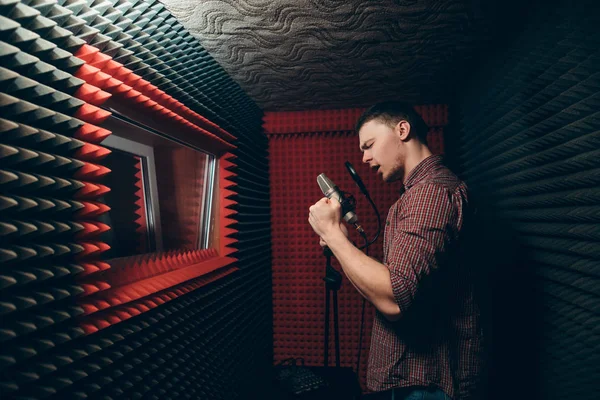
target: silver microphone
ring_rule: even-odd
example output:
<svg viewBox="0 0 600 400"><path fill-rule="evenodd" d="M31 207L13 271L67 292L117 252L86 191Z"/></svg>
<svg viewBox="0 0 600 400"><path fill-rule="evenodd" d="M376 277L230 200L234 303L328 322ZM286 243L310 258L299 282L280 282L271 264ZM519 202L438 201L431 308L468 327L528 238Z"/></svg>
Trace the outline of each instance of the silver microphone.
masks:
<svg viewBox="0 0 600 400"><path fill-rule="evenodd" d="M327 198L335 200L342 203L344 199L343 198L340 189L322 172L317 178L317 182L320 188L323 193ZM357 216L354 211L350 209L342 216L346 222L355 226L357 230L362 231L363 228L358 224L358 220Z"/></svg>

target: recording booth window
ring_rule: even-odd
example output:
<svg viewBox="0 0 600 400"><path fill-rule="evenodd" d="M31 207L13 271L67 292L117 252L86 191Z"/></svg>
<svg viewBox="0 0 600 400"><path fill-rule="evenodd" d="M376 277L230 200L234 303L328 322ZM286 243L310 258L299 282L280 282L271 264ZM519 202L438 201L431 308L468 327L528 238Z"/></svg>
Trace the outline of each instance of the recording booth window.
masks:
<svg viewBox="0 0 600 400"><path fill-rule="evenodd" d="M147 253L174 250L192 250L209 248L213 222L212 213L216 161L214 155L198 150L155 133L131 121L112 116L107 123L113 133L102 144L111 150L104 163L112 172L108 175L106 183L111 189L100 201L110 206L110 211L102 216L101 221L113 228L102 234L101 240L110 246L105 259L114 259Z"/></svg>

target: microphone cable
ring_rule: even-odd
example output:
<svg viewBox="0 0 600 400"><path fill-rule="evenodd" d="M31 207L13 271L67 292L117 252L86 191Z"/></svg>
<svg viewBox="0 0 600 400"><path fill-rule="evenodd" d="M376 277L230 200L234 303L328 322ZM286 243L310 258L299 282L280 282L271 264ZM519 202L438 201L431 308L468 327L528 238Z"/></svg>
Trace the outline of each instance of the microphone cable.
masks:
<svg viewBox="0 0 600 400"><path fill-rule="evenodd" d="M359 232L365 241L365 244L358 249L366 249L368 255L368 247L376 241L380 235L381 229L381 218L376 206L367 191L364 194L368 201L371 205L377 217L377 231L374 237L369 241L364 232Z"/></svg>
<svg viewBox="0 0 600 400"><path fill-rule="evenodd" d="M378 222L377 232L373 238L369 242L361 228L359 232L365 241L365 244L358 249L362 249L360 250L367 248L377 240L380 234L381 228L381 220L379 212L371 197L362 180L350 162L346 160L345 165L349 173L356 184L359 188L361 192L366 198L373 209L377 217L377 224Z"/></svg>

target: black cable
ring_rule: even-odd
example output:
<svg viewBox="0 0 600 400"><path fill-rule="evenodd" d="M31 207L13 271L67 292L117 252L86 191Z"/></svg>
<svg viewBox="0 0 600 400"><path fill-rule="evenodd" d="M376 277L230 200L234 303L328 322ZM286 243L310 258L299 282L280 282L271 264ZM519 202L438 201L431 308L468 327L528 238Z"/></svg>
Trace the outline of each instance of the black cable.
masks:
<svg viewBox="0 0 600 400"><path fill-rule="evenodd" d="M377 231L375 235L371 240L372 241L368 241L364 232L359 232L363 237L365 240L365 244L358 249L362 249L360 250L367 248L377 240L380 234L381 228L381 219L379 211L378 211L376 206L371 198L368 193L363 193L371 205L377 217L377 221L378 225L377 227Z"/></svg>
<svg viewBox="0 0 600 400"><path fill-rule="evenodd" d="M360 190L362 194L366 197L368 201L371 205L377 217L378 226L376 234L371 241L367 241L367 240L362 229L363 228L357 229L361 235L365 240L366 244L359 248L360 249L367 248L376 241L380 234L381 228L381 220L380 215L374 203L371 198L367 189L362 180L350 162L346 160L345 165L350 175Z"/></svg>

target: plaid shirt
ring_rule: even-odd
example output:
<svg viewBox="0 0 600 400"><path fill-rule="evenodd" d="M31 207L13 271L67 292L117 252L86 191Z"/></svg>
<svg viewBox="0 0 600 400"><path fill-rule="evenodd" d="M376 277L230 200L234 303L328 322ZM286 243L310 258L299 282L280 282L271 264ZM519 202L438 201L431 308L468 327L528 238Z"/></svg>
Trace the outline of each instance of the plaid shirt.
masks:
<svg viewBox="0 0 600 400"><path fill-rule="evenodd" d="M393 292L401 313L399 321L390 322L377 311L374 320L367 375L367 387L375 392L397 387L418 386L436 386L453 398L467 398L475 386L480 369L481 339L478 309L474 302L468 270L459 264L457 243L467 208L467 187L450 170L443 166L441 156L431 156L424 160L411 171L404 185L404 191L388 213L384 236L384 263L390 271Z"/></svg>

